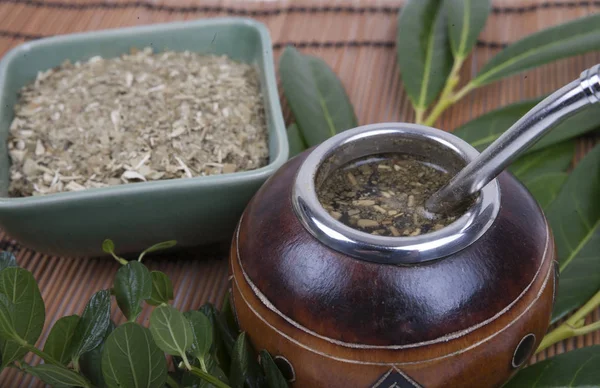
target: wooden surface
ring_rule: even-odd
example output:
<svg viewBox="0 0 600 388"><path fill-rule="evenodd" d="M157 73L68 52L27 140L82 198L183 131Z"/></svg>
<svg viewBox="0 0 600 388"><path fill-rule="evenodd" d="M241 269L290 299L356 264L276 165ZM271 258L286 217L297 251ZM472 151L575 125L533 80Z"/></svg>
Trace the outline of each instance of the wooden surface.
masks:
<svg viewBox="0 0 600 388"><path fill-rule="evenodd" d="M248 16L265 23L271 32L276 60L285 44L292 43L309 53L323 57L341 78L349 94L361 124L389 121L413 121L413 114L406 95L402 93L394 46L397 12L403 1L381 0L328 0L250 1L144 0L0 0L0 54L24 41L57 34L217 16ZM0 247L15 251L20 265L32 271L38 281L47 307L46 334L52 323L61 316L81 312L91 293L111 284L117 265L111 260L48 257L25 249L3 234ZM477 48L464 68L463 78L469 77L504 45L535 31L579 17L600 12L600 0L497 0ZM484 113L512 102L548 93L576 78L582 70L600 61L598 52L557 62L492 84L472 93L445 113L437 124L441 129L450 130ZM184 253L170 257L148 261L150 268L163 270L172 277L176 288L176 305L185 309L197 307L206 301L219 301L225 290L227 267L225 250L192 255ZM600 343L600 331L580 338L570 340L550 348L537 358L541 359L575 348ZM33 379L8 369L0 375L0 387L38 386ZM589 149L595 140L590 136L579 143L578 158ZM596 311L588 320L600 320L600 311ZM144 311L143 319L147 320L149 311ZM284 107L288 119L289 111Z"/></svg>

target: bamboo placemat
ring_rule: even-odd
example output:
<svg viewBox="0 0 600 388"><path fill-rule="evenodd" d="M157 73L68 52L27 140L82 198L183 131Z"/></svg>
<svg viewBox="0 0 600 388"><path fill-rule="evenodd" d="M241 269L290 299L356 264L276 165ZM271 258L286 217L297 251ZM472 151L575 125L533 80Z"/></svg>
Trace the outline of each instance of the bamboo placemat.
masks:
<svg viewBox="0 0 600 388"><path fill-rule="evenodd" d="M306 52L322 57L341 78L349 94L361 124L389 121L413 121L413 115L409 102L402 90L396 61L395 40L397 13L403 1L335 0L326 1L306 0L255 1L133 0L0 0L0 55L24 41L52 35L171 21L223 16L253 17L268 26L273 41L276 62L285 44L292 44ZM51 257L28 250L0 231L0 249L13 250L20 265L32 271L39 284L47 309L46 326L39 344L43 343L50 327L59 317L80 312L93 292L110 286L119 264L109 259L83 259ZM485 29L470 60L463 71L463 79L470 76L505 45L533 32L579 17L600 12L600 1L554 0L497 0ZM450 130L486 112L510 103L548 93L576 78L582 70L600 61L598 52L560 61L495 83L472 93L445 113L437 123L438 128ZM151 268L166 272L173 280L176 291L175 304L182 309L196 308L207 301L219 304L225 292L227 280L226 245L147 260ZM576 348L600 343L600 331L558 344L532 360L541 359ZM0 387L42 386L30 377L9 368L0 374ZM579 141L577 160L590 149L595 140L592 136ZM588 317L589 322L600 319L600 310ZM287 121L292 117L284 102L284 111ZM149 311L145 311L141 317L147 322ZM123 318L116 313L112 316L117 320Z"/></svg>

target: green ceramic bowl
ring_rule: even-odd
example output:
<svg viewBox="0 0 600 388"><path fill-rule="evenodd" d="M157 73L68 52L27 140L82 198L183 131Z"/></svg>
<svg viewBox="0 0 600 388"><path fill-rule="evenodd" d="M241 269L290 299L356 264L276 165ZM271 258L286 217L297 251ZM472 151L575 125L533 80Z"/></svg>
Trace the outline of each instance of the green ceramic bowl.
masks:
<svg viewBox="0 0 600 388"><path fill-rule="evenodd" d="M130 253L138 251L158 242L173 239L178 240L178 246L191 246L228 240L245 206L262 183L288 159L288 144L278 96L270 36L264 25L250 19L236 18L219 18L100 31L53 37L23 44L10 51L0 62L0 227L21 244L42 253L69 256L102 256L101 243L106 238L114 239L120 253ZM85 60L97 55L107 58L119 56L134 47L141 48L152 46L156 52L168 50L224 54L234 59L258 65L260 71L269 135L270 164L260 169L221 175L137 183L73 192L60 193L37 197L9 198L7 194L9 182L9 158L7 152L6 141L19 88L36 78L36 73L59 65L65 60Z"/></svg>

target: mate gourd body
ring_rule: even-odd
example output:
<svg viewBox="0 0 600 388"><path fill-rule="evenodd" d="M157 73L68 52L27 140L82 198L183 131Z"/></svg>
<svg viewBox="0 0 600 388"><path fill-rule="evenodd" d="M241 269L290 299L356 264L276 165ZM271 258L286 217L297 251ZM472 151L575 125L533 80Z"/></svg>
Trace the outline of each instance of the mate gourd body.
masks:
<svg viewBox="0 0 600 388"><path fill-rule="evenodd" d="M527 361L543 337L549 324L557 281L554 242L546 220L539 206L525 188L510 173L502 173L496 179L491 205L471 220L482 233L463 225L463 230L476 236L460 245L453 245L434 232L415 252L405 244L399 251L384 246L379 256L366 245L356 245L351 248L330 243L299 214L295 192L299 172L315 150L309 150L287 162L257 193L244 212L234 236L230 260L232 297L238 322L258 351L264 349L271 353L295 387L389 387L395 383L400 387L500 387ZM406 147L406 151L428 154L433 158L445 158L443 149L450 140L467 151L457 157L466 163L478 154L465 143L440 131L409 124L381 124L357 129L356 144L349 149L364 148L361 154L382 152L383 136L412 140L401 144L388 141L390 148ZM365 137L374 132L372 145L363 147ZM440 136L439 143L431 142L431 136ZM482 195L478 202L491 199ZM399 129L382 133L385 128Z"/></svg>

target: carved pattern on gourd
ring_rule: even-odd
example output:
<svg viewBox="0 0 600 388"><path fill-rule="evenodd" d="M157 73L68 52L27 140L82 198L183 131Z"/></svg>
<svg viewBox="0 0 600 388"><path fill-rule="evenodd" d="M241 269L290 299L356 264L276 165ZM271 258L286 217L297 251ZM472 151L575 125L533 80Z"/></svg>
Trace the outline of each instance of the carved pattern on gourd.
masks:
<svg viewBox="0 0 600 388"><path fill-rule="evenodd" d="M369 388L425 388L416 382L400 370L394 367L385 374L373 385Z"/></svg>

